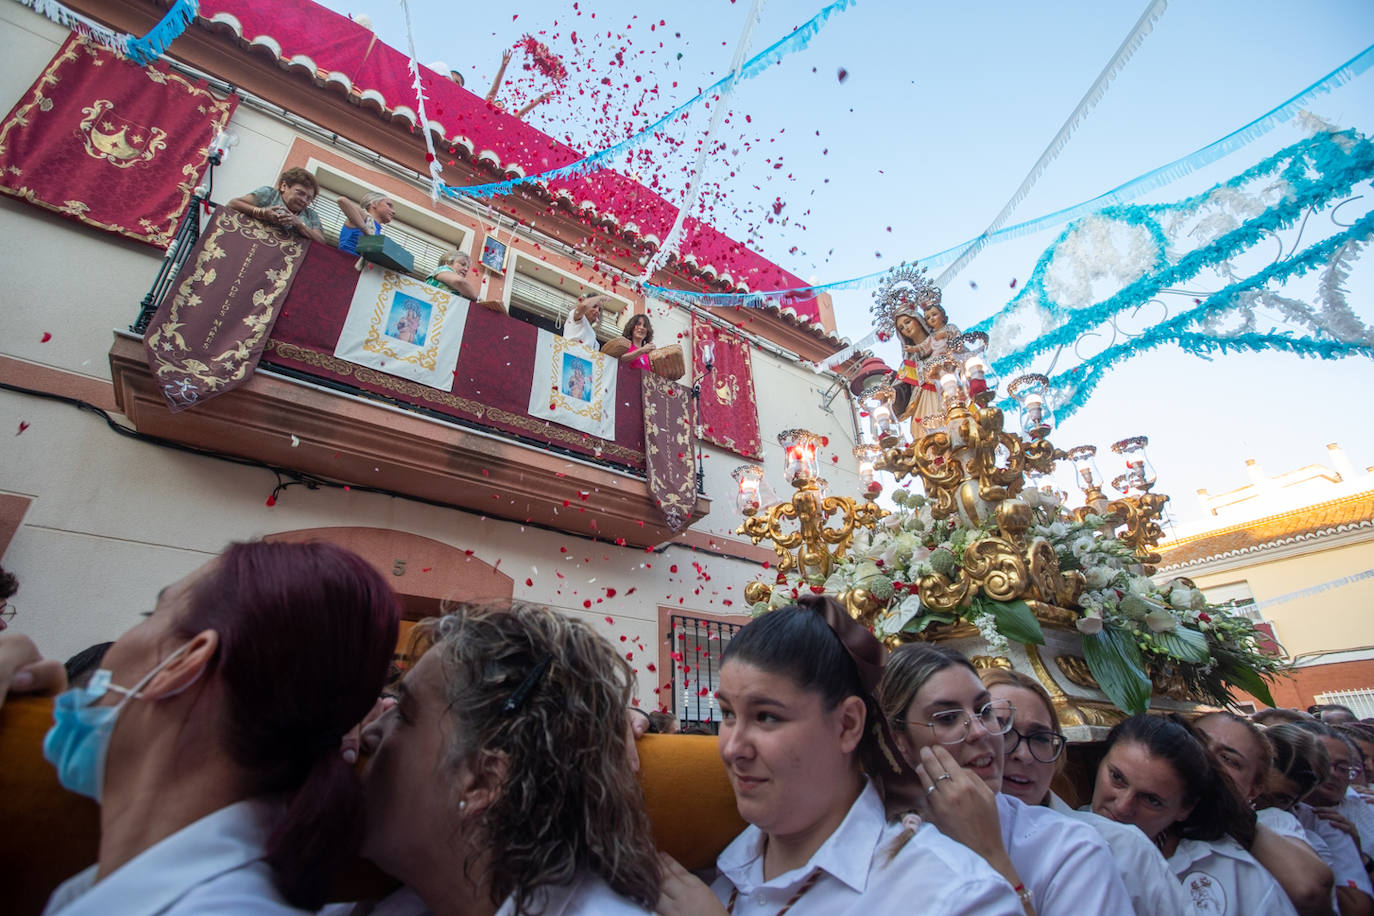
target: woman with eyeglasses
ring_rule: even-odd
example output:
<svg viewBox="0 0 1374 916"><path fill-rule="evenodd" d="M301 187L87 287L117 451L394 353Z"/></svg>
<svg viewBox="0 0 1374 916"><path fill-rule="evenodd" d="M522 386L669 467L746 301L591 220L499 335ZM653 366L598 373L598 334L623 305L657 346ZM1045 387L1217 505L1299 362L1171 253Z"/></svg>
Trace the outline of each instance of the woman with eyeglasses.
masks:
<svg viewBox="0 0 1374 916"><path fill-rule="evenodd" d="M1086 811L1076 811L1051 790L1051 782L1063 766L1066 743L1048 694L1038 681L1020 672L999 668L983 669L979 674L994 701L1006 701L1015 708L1015 724L1005 735L1002 791L1028 805L1041 806L1080 821L1095 830L1107 844L1116 863L1117 872L1127 890L1136 916L1173 916L1186 911L1191 904L1158 850L1138 829L1116 823Z"/></svg>
<svg viewBox="0 0 1374 916"><path fill-rule="evenodd" d="M723 654L718 694L722 718L718 744L742 817L751 825L717 857L719 876L710 890L670 859L659 914L730 914L737 916L884 914L1021 914L1016 893L984 861L928 824L889 822L885 805L901 795L905 807L914 790L914 774L897 760L872 695L886 650L834 600L806 597L799 604L764 613L735 634Z"/></svg>
<svg viewBox="0 0 1374 916"><path fill-rule="evenodd" d="M1175 716L1134 715L1112 728L1105 742L1106 752L1097 770L1092 802L1092 812L1139 829L1158 846L1200 914L1293 914L1295 910L1281 886L1249 852L1256 838L1256 813L1242 800L1227 774L1214 762L1203 741L1186 722Z"/></svg>
<svg viewBox="0 0 1374 916"><path fill-rule="evenodd" d="M560 914L644 914L659 897L660 869L641 790L630 767L625 711L631 700L633 674L621 654L584 622L537 605L507 601L462 606L445 617L420 624L415 649L424 652L397 688L397 702L364 729L366 822L363 855L407 886L375 906L359 903L356 913L419 914ZM349 913L347 905L328 908L330 913Z"/></svg>
<svg viewBox="0 0 1374 916"><path fill-rule="evenodd" d="M1274 753L1271 743L1259 727L1247 719L1223 710L1201 716L1193 721L1193 728L1204 739L1217 765L1226 772L1240 797L1256 809L1256 838L1249 851L1278 881L1300 914L1330 913L1331 908L1332 874L1307 841L1303 827L1291 813L1269 806L1262 807L1257 802L1264 790Z"/></svg>
<svg viewBox="0 0 1374 916"><path fill-rule="evenodd" d="M901 753L915 766L925 788L925 810L920 812L943 832L978 853L1015 888L1027 913L1129 913L1132 904L1105 843L1090 827L1041 807L1032 807L1002 792L1005 738L1013 730L1017 709L1010 700L993 698L966 657L951 648L929 644L909 644L896 649L888 659L877 696L884 715L891 721Z"/></svg>

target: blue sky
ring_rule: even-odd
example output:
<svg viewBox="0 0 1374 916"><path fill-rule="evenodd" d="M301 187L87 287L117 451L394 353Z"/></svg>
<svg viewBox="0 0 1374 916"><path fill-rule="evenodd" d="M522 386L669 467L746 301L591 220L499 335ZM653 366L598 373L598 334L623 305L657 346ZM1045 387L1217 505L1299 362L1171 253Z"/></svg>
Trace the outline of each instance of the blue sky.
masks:
<svg viewBox="0 0 1374 916"><path fill-rule="evenodd" d="M1145 2L918 4L862 0L830 21L807 49L738 88L710 178L722 184L712 222L740 239L752 234L758 249L798 275L825 284L933 253L977 235L995 216L1144 9ZM1374 42L1374 4L1352 0L1299 4L1269 0L1174 0L1102 101L1015 213L1021 220L1085 199L1216 139L1267 110ZM1271 473L1325 460L1325 443L1338 440L1358 468L1374 464L1374 427L1350 409L1374 391L1374 365L1368 361L1318 362L1274 354L1228 356L1211 363L1163 348L1126 363L1098 388L1093 400L1053 436L1061 447L1145 434L1176 517L1195 517L1197 488L1218 492L1246 483L1244 459L1255 458ZM602 89L610 114L591 108L573 92L535 112L530 123L592 149L610 133L656 117L724 74L744 23L748 3L704 0L693 4L574 0L455 7L437 0L411 0L419 60L444 60L464 73L469 87L483 94L503 51L529 32L571 57L570 31L576 29L585 55L580 83L619 47L629 48L624 68L605 68L618 81L642 78L623 93ZM953 321L968 326L1003 306L1057 232L988 248L945 289ZM1193 176L1152 193L1145 202L1173 201L1227 178L1303 135L1288 125ZM1374 130L1374 72L1315 103L1312 111L1341 127ZM751 44L759 50L817 12L821 1L767 3ZM333 10L368 13L383 41L405 48L405 28L397 0L326 0ZM856 338L867 332L868 292L835 294L840 332ZM1366 322L1373 320L1374 270L1365 256L1352 277L1350 303ZM678 191L685 153L653 151L668 188ZM637 118L630 113L635 91L651 83L661 90ZM778 200L785 205L773 224L759 223ZM700 116L685 127L700 132L707 122Z"/></svg>

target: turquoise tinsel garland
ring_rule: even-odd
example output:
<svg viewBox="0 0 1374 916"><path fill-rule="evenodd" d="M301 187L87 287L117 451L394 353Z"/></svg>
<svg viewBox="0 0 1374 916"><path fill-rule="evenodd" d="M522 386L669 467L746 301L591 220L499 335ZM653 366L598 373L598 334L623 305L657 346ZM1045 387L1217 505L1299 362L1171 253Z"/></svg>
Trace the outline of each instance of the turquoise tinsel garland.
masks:
<svg viewBox="0 0 1374 916"><path fill-rule="evenodd" d="M1374 175L1374 143L1353 131L1320 134L1284 149L1224 183L1181 202L1163 205L1110 207L1096 215L1122 225L1146 228L1159 247L1161 262L1113 296L1083 308L1073 308L1056 302L1046 286L1046 275L1060 246L1083 224L1076 220L1042 255L1024 289L999 312L974 328L995 333L998 320L1013 320L1013 313L1024 308L1039 308L1050 316L1051 329L1010 353L1000 355L993 365L1003 376L1028 366L1038 356L1073 345L1081 336L1124 313L1140 308L1162 291L1182 285L1205 269L1228 262L1269 234L1294 225L1310 209L1319 208L1350 194L1353 185ZM1171 341L1198 355L1231 349L1279 349L1300 355L1330 358L1352 355L1374 356L1368 345L1284 334L1210 334L1197 329L1202 321L1234 308L1240 295L1301 275L1328 262L1347 242L1364 240L1374 233L1374 215L1367 214L1349 227L1207 297L1196 306L1096 355L1051 379L1057 394L1055 406L1061 421L1078 409L1109 367L1130 356ZM1194 213L1215 195L1267 177L1283 178L1289 190L1283 199L1209 243L1173 259L1165 257L1163 221L1170 216Z"/></svg>

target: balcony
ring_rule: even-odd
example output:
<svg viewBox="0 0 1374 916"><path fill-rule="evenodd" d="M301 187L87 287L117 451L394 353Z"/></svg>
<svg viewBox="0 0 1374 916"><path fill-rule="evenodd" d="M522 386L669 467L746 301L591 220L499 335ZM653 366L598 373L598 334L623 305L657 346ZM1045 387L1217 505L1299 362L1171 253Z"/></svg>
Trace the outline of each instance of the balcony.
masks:
<svg viewBox="0 0 1374 916"><path fill-rule="evenodd" d="M178 413L171 412L150 371L141 338L117 332L109 356L116 401L139 432L360 488L374 489L513 521L636 547L652 547L674 538L647 481L641 371L623 363L617 377L615 437L605 440L528 414L538 328L505 315L476 307L469 309L452 389L443 391L337 359L333 354L358 278L354 258L322 245L313 245L305 256L254 376L236 389ZM708 513L710 501L698 495L687 526Z"/></svg>

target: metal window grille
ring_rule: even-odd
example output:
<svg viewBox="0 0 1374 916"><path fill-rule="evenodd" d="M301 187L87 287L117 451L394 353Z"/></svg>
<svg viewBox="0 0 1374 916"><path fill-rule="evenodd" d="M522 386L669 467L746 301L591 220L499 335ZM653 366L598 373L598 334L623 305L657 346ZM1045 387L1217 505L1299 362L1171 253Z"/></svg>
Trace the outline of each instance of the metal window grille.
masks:
<svg viewBox="0 0 1374 916"><path fill-rule="evenodd" d="M1362 718L1374 717L1374 688L1361 688L1346 690L1337 690L1315 695L1315 703L1320 704L1333 704L1345 706L1353 711L1357 717Z"/></svg>
<svg viewBox="0 0 1374 916"><path fill-rule="evenodd" d="M397 218L383 228L384 234L401 244L415 259L414 272L424 278L437 269L440 258L445 252L457 247L455 243L437 238L405 224ZM333 244L337 244L340 231L347 221L336 201L323 191L311 205L319 215L325 236Z"/></svg>
<svg viewBox="0 0 1374 916"><path fill-rule="evenodd" d="M682 725L701 724L713 729L719 728L719 707L716 694L719 687L720 659L728 643L740 629L741 625L694 617L673 615L670 619L670 637L674 661L672 682L675 714Z"/></svg>

